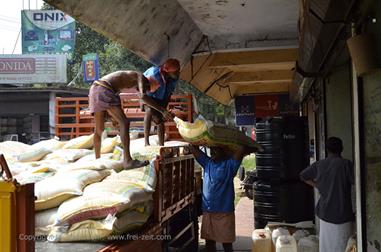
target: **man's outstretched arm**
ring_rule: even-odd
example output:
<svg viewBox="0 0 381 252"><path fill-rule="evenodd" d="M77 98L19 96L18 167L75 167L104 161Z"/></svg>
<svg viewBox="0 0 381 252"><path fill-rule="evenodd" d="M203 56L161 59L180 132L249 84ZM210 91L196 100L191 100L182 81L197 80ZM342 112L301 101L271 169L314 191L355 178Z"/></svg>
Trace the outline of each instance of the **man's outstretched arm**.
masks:
<svg viewBox="0 0 381 252"><path fill-rule="evenodd" d="M190 145L188 147L189 151L193 154L198 163L204 168L205 168L210 159L207 155L198 148L198 146Z"/></svg>
<svg viewBox="0 0 381 252"><path fill-rule="evenodd" d="M140 73L137 78L138 86L139 93L141 101L145 104L161 113L164 117L165 119L169 120L173 120L173 115L169 112L163 107L159 104L153 99L146 94L148 83L149 83L147 78L142 74Z"/></svg>
<svg viewBox="0 0 381 252"><path fill-rule="evenodd" d="M200 149L199 151L199 148L193 145L189 145L188 147L190 151L195 157L197 159L201 158L204 154L205 155Z"/></svg>
<svg viewBox="0 0 381 252"><path fill-rule="evenodd" d="M141 97L142 102L161 113L164 117L166 119L171 121L173 120L173 116L171 113L161 106L155 101L152 98L145 94L144 93Z"/></svg>

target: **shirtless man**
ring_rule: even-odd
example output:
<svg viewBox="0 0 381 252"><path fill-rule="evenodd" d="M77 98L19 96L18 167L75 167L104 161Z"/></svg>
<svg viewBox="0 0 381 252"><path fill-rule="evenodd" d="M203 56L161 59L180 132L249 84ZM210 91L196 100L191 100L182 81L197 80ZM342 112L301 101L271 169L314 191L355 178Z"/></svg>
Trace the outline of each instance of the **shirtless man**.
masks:
<svg viewBox="0 0 381 252"><path fill-rule="evenodd" d="M148 164L148 161L133 160L130 154L129 121L121 107L121 101L119 95L122 89L126 89L135 87L139 92L141 101L162 114L164 118L172 119L172 115L168 111L164 109L150 97L146 95L146 92L149 88L149 81L144 77L142 73L135 71L116 71L105 76L98 80L93 82L89 92L89 104L90 112L95 116L94 146L96 159L100 158L101 140L101 136L104 129L104 125L106 112L111 116L113 120L117 122L120 128L120 133L121 139L124 149L124 160L123 165L125 169L130 169L144 166Z"/></svg>

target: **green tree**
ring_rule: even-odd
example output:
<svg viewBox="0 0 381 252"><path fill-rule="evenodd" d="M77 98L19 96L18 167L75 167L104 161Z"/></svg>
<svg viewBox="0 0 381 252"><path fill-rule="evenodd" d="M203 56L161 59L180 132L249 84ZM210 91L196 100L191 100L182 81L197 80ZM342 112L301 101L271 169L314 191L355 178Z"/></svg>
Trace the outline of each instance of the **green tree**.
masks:
<svg viewBox="0 0 381 252"><path fill-rule="evenodd" d="M115 42L111 42L107 44L106 43L104 52L99 53L100 63L102 67L101 72L102 75L115 71L120 70L132 70L139 71L143 72L152 65L119 44Z"/></svg>
<svg viewBox="0 0 381 252"><path fill-rule="evenodd" d="M73 82L75 86L80 87L87 88L88 84L84 83L81 62L82 64L82 56L88 53L96 53L99 55L100 67L100 76L119 70L133 70L144 71L152 65L136 55L116 42L114 42L101 34L95 31L83 23L76 21L76 43L73 58L68 65L68 77L69 81L75 79ZM41 9L50 10L55 9L53 7L45 3Z"/></svg>

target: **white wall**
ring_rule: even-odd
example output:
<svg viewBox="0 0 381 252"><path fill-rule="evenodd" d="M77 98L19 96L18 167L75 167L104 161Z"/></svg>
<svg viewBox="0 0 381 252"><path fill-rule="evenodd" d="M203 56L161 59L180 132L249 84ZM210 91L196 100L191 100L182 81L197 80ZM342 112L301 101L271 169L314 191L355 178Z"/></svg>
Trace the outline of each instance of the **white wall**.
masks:
<svg viewBox="0 0 381 252"><path fill-rule="evenodd" d="M350 160L353 160L353 148L352 127L351 82L351 78L349 64L336 69L326 80L326 120L327 138L334 136L341 138L344 146L343 157Z"/></svg>

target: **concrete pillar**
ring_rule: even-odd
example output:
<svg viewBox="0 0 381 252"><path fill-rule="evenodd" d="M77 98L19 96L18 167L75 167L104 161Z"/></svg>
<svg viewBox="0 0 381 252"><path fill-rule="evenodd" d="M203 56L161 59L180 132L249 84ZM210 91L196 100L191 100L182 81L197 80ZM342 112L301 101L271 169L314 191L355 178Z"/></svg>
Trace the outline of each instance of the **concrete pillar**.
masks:
<svg viewBox="0 0 381 252"><path fill-rule="evenodd" d="M49 97L49 132L51 137L54 137L55 135L55 105L56 93L54 92L50 92Z"/></svg>

